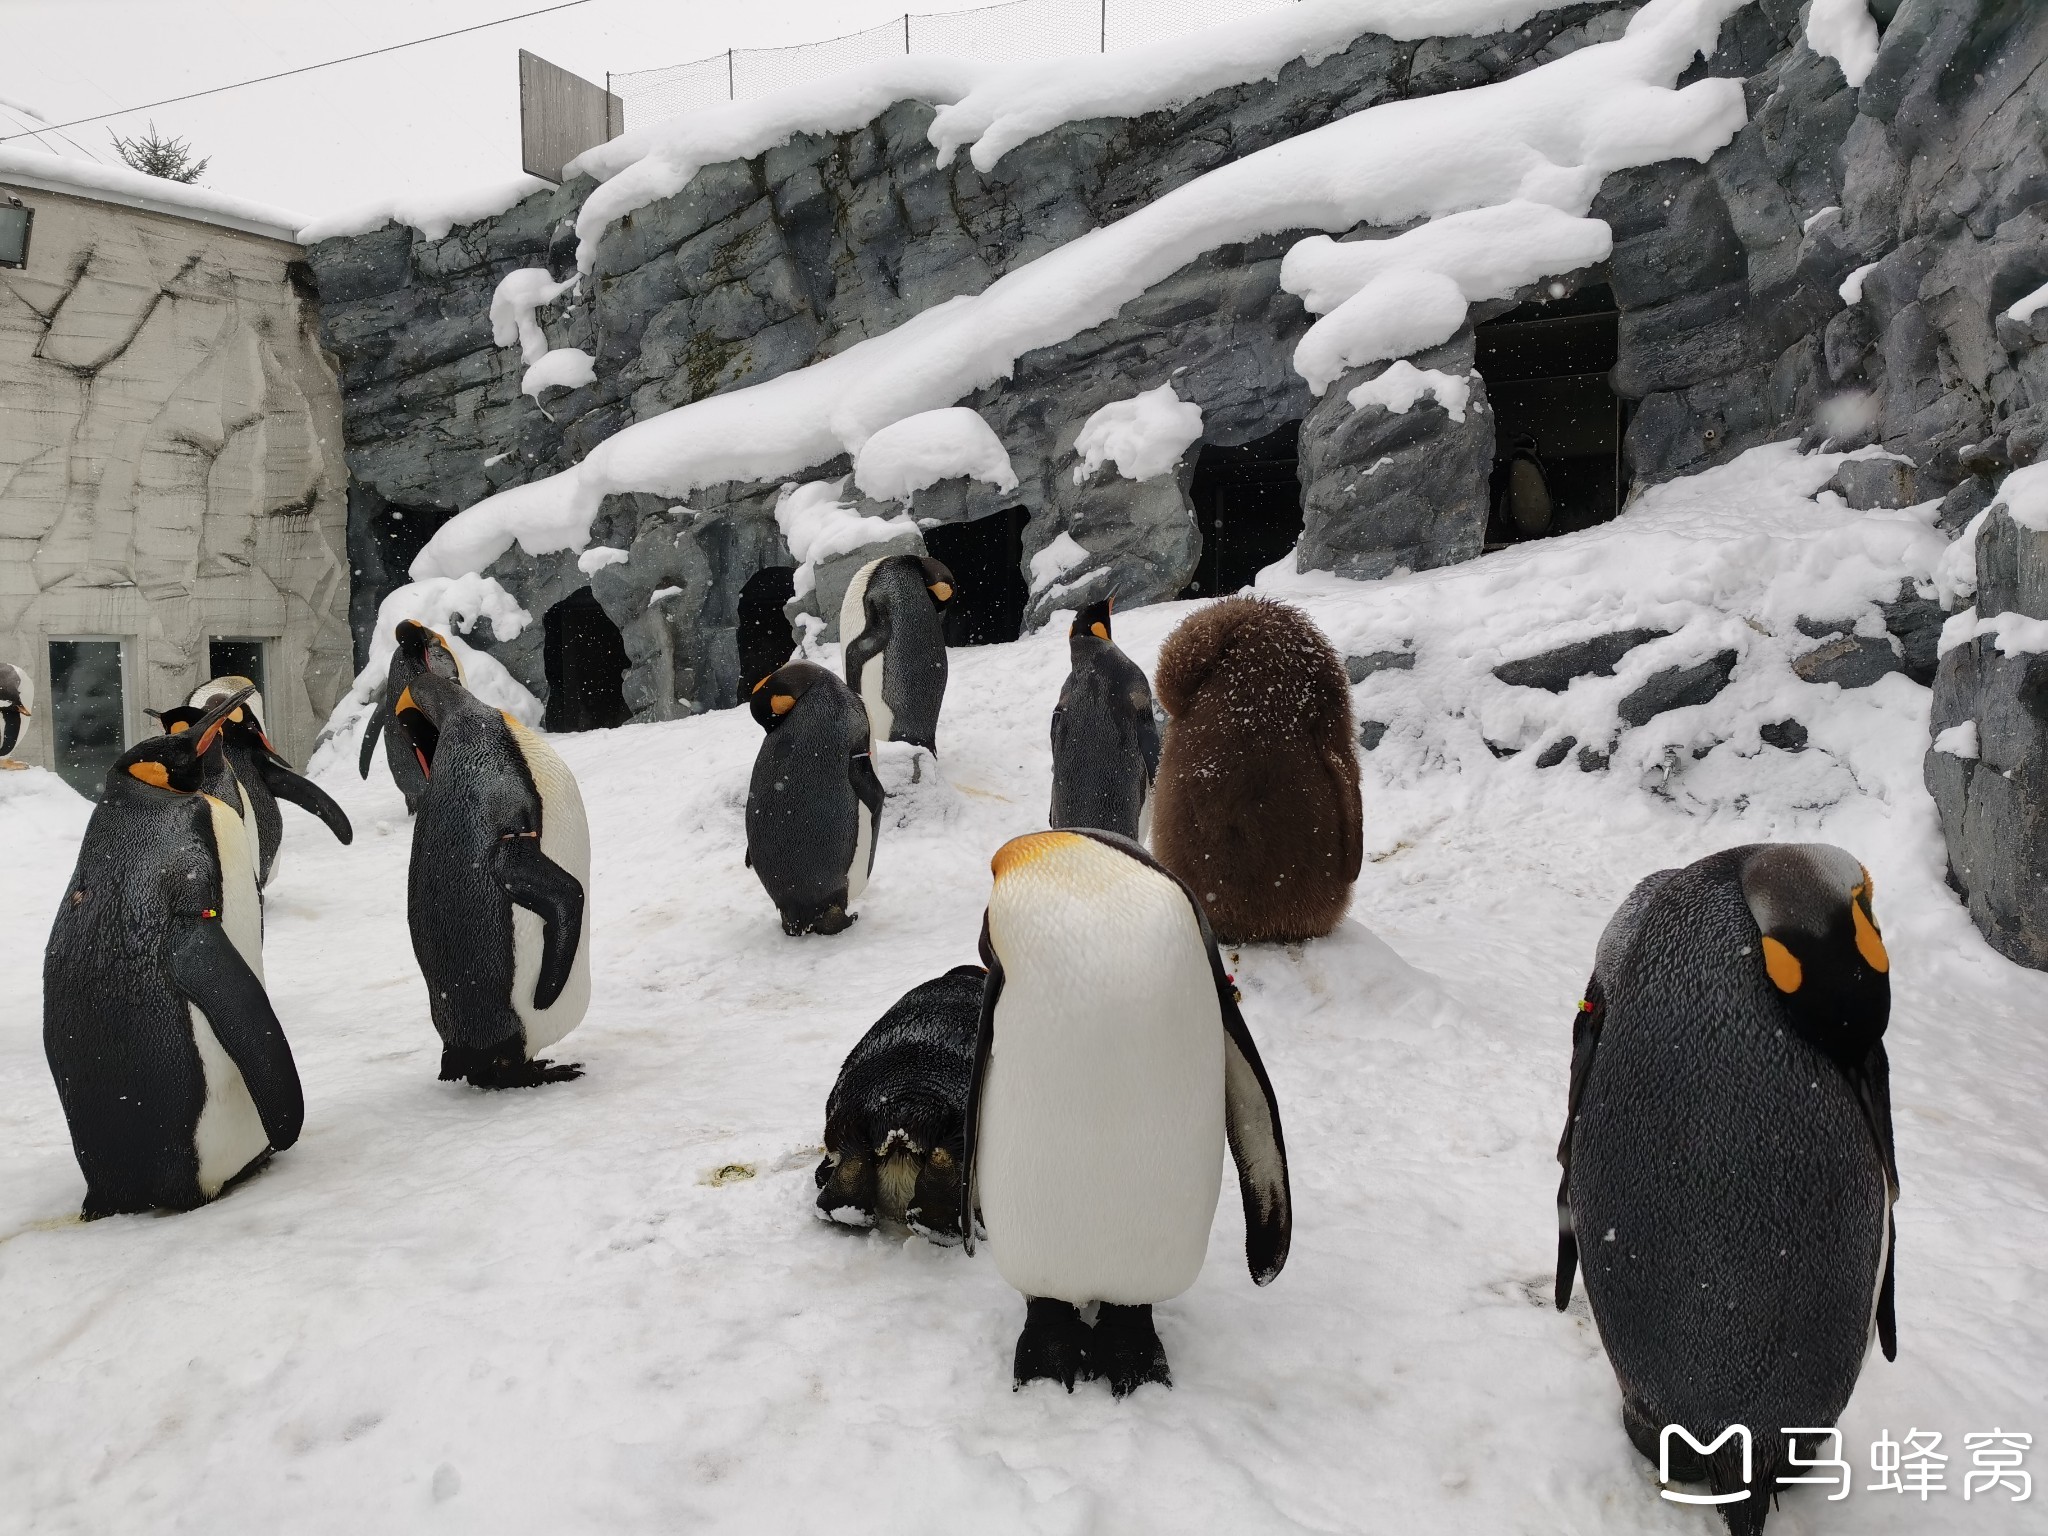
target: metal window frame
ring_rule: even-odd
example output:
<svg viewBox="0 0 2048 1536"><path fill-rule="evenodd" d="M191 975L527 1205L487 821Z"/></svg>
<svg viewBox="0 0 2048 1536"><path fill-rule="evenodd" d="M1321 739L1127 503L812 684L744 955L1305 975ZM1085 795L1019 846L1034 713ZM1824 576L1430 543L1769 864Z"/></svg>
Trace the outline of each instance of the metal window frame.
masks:
<svg viewBox="0 0 2048 1536"><path fill-rule="evenodd" d="M0 269L24 270L28 264L29 253L32 241L35 206L23 202L20 198L8 194L0 198L0 206L10 210L20 210L24 218L21 245L21 259L17 261L0 258Z"/></svg>
<svg viewBox="0 0 2048 1536"><path fill-rule="evenodd" d="M105 642L118 644L120 661L122 753L131 748L143 737L140 729L141 709L136 689L135 662L137 637L103 633L45 633L42 638L41 659L43 674L41 681L49 713L41 744L52 772L57 769L56 702L50 647L54 643Z"/></svg>

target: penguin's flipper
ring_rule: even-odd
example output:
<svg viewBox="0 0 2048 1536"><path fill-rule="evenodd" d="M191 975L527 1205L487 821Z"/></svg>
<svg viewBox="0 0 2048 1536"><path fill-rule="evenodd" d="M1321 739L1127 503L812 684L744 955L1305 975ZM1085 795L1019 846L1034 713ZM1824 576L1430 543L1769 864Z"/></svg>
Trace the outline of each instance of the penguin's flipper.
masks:
<svg viewBox="0 0 2048 1536"><path fill-rule="evenodd" d="M1895 1225L1888 1224L1888 1238L1884 1271L1879 1293L1875 1319L1881 1349L1888 1362L1896 1360L1897 1338L1895 1307L1895 1279L1896 1233Z"/></svg>
<svg viewBox="0 0 2048 1536"><path fill-rule="evenodd" d="M1266 1285L1283 1269L1291 1244L1291 1188L1281 1123L1271 1084L1255 1044L1243 1020L1233 983L1223 969L1220 955L1212 942L1209 951L1225 1035L1225 1105L1228 1140L1238 1172L1246 1226L1246 1258L1254 1283Z"/></svg>
<svg viewBox="0 0 2048 1536"><path fill-rule="evenodd" d="M297 1141L305 1119L303 1094L290 1047L262 984L215 918L181 914L173 919L168 947L168 974L178 992L203 1013L215 1036L241 1074L274 1150L286 1150Z"/></svg>
<svg viewBox="0 0 2048 1536"><path fill-rule="evenodd" d="M1883 1164L1888 1202L1896 1202L1899 1191L1889 1087L1888 1056L1881 1041L1873 1045L1861 1072L1851 1076ZM1887 1220L1887 1246L1875 1320L1881 1347L1887 1361L1896 1359L1896 1326L1894 1292L1896 1244L1896 1218Z"/></svg>
<svg viewBox="0 0 2048 1536"><path fill-rule="evenodd" d="M960 1229L966 1254L973 1255L976 1238L976 1160L980 1101L992 1052L995 1011L1004 983L1004 973L990 939L986 912L979 942L979 952L987 973L963 1122L963 1163L961 1173L961 1196Z"/></svg>
<svg viewBox="0 0 2048 1536"><path fill-rule="evenodd" d="M1596 973L1590 977L1573 1026L1573 1054L1569 1080L1567 1117L1556 1157L1563 1170L1557 1197L1557 1210L1559 1238L1554 1293L1556 1309L1564 1311L1569 1303L1578 1260L1578 1248L1569 1205L1571 1139L1581 1100L1589 1075L1605 1017L1604 993Z"/></svg>
<svg viewBox="0 0 2048 1536"><path fill-rule="evenodd" d="M258 774L276 799L293 803L321 820L343 846L351 844L353 835L352 826L343 810L325 791L290 767L284 760L273 753L259 753L256 760Z"/></svg>
<svg viewBox="0 0 2048 1536"><path fill-rule="evenodd" d="M495 875L514 903L538 914L544 922L542 959L534 990L534 1006L542 1011L552 1006L567 985L580 940L585 893L581 881L543 854L537 833L512 833L501 838L496 846Z"/></svg>
<svg viewBox="0 0 2048 1536"><path fill-rule="evenodd" d="M867 661L883 654L888 644L890 629L885 610L880 615L871 604L866 610L862 632L844 645L842 660L847 685L857 695L861 694L861 675Z"/></svg>
<svg viewBox="0 0 2048 1536"><path fill-rule="evenodd" d="M385 690L380 689L373 706L369 721L363 734L359 756L359 777L367 781L375 749L382 732L384 720Z"/></svg>

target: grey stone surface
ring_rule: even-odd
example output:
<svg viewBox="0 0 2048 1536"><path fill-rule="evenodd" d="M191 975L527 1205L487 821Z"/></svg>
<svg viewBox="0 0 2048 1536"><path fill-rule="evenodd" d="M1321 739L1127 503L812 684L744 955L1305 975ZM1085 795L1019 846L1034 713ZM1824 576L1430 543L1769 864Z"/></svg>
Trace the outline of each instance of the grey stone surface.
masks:
<svg viewBox="0 0 2048 1536"><path fill-rule="evenodd" d="M1845 461L1824 488L1838 494L1854 510L1895 509L1913 505L1917 499L1915 492L1916 479L1912 465L1895 459L1874 458Z"/></svg>
<svg viewBox="0 0 2048 1536"><path fill-rule="evenodd" d="M1847 690L1870 686L1886 675L1903 670L1903 657L1890 637L1868 637L1845 635L1825 642L1793 659L1793 671L1809 683L1836 683Z"/></svg>
<svg viewBox="0 0 2048 1536"><path fill-rule="evenodd" d="M1657 715L1674 709L1703 704L1717 696L1727 684L1737 659L1737 653L1730 649L1695 665L1669 668L1655 674L1623 698L1617 708L1618 717L1628 726L1640 726Z"/></svg>
<svg viewBox="0 0 2048 1536"><path fill-rule="evenodd" d="M1790 753L1795 753L1805 750L1809 740L1809 732L1806 726L1795 718L1761 725L1759 735L1764 743Z"/></svg>
<svg viewBox="0 0 2048 1536"><path fill-rule="evenodd" d="M1574 678L1581 676L1610 676L1624 655L1645 643L1666 637L1668 631L1652 628L1636 628L1602 635L1575 642L1525 658L1508 661L1494 668L1494 677L1511 685L1537 688L1554 693L1564 692Z"/></svg>
<svg viewBox="0 0 2048 1536"><path fill-rule="evenodd" d="M1392 670L1412 670L1415 664L1415 652L1410 649L1344 656L1344 663L1349 680L1355 686L1378 672Z"/></svg>

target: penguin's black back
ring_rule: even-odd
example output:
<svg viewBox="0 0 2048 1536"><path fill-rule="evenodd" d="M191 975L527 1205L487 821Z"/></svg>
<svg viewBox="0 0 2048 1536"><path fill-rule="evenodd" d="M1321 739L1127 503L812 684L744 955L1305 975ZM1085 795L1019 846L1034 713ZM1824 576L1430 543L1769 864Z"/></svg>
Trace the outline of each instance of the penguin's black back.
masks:
<svg viewBox="0 0 2048 1536"><path fill-rule="evenodd" d="M853 756L869 751L868 719L857 697L828 673L804 691L786 717L765 735L751 775L746 811L747 859L786 920L802 923L847 900L848 876L858 845L860 818L872 815L856 794L851 774Z"/></svg>
<svg viewBox="0 0 2048 1536"><path fill-rule="evenodd" d="M44 968L44 1045L87 1185L86 1214L166 1208L188 1209L203 1203L193 1132L206 1100L206 1085L187 1002L168 978L172 917L219 909L222 897L218 855L207 797L123 786L104 797L92 815L46 948Z"/></svg>
<svg viewBox="0 0 2048 1536"><path fill-rule="evenodd" d="M926 571L917 556L886 557L870 575L863 598L871 629L886 612L883 695L892 715L890 738L935 750L936 728L949 675L942 617L928 590Z"/></svg>
<svg viewBox="0 0 2048 1536"><path fill-rule="evenodd" d="M893 1129L906 1131L924 1148L943 1146L956 1158L962 1155L963 1124L986 976L980 968L963 966L908 991L871 1027L846 1057L828 1100L824 1143L828 1151L878 1148Z"/></svg>
<svg viewBox="0 0 2048 1536"><path fill-rule="evenodd" d="M1053 716L1052 743L1054 777L1049 826L1102 829L1136 840L1139 836L1141 813L1158 762L1159 740L1150 687L1142 670L1111 642L1079 634L1072 641L1072 667Z"/></svg>
<svg viewBox="0 0 2048 1536"><path fill-rule="evenodd" d="M500 840L509 833L542 829L542 800L510 727L498 713L464 693L441 722L429 780L418 805L408 883L408 916L415 952L428 988L433 1021L446 1046L488 1050L521 1033L524 1026L511 1001L515 961L512 897L492 874Z"/></svg>
<svg viewBox="0 0 2048 1536"><path fill-rule="evenodd" d="M1741 849L1653 878L1658 884L1622 910L1633 931L1602 945L1598 983L1604 995L1605 1021L1570 1137L1569 1206L1589 1300L1625 1397L1655 1424L1682 1423L1703 1441L1733 1422L1747 1424L1756 1438L1757 1480L1766 1484L1782 1454L1778 1429L1835 1424L1854 1386L1867 1348L1884 1247L1888 1195L1882 1159L1853 1087L1839 1069L1798 1034L1761 961L1759 932L1739 886Z"/></svg>

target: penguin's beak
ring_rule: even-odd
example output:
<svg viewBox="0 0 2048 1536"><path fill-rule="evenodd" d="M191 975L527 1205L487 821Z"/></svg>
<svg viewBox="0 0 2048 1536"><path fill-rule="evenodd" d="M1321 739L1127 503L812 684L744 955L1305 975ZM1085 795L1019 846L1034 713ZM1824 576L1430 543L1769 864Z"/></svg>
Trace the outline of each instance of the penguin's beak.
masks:
<svg viewBox="0 0 2048 1536"><path fill-rule="evenodd" d="M196 754L202 756L209 751L229 718L240 713L240 707L256 690L252 687L247 687L219 701L203 715L195 727L200 733L195 749Z"/></svg>

